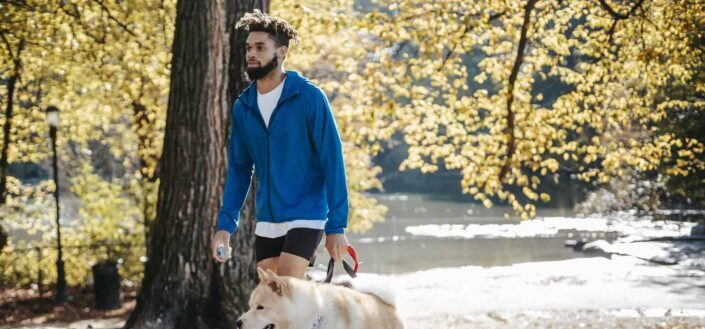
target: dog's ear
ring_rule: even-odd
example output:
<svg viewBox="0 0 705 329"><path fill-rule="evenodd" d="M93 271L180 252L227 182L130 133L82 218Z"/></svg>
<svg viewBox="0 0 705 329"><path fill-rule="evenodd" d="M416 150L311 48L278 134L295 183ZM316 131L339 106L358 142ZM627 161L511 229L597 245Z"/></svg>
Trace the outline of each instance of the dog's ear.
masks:
<svg viewBox="0 0 705 329"><path fill-rule="evenodd" d="M270 282L269 281L268 285L278 296L288 295L288 284L283 278L279 276L269 269L268 268L266 274L269 278Z"/></svg>
<svg viewBox="0 0 705 329"><path fill-rule="evenodd" d="M270 277L267 272L260 267L257 267L257 270L260 283L261 282L265 282L270 280ZM268 271L271 272L271 270Z"/></svg>

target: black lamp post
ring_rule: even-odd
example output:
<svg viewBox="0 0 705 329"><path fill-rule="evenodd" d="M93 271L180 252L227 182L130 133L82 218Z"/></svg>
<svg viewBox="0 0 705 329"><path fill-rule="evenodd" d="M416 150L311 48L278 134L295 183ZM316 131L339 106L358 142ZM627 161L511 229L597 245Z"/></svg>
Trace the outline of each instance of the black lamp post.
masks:
<svg viewBox="0 0 705 329"><path fill-rule="evenodd" d="M59 191L58 166L56 146L57 128L59 125L59 109L54 106L49 106L46 110L46 120L50 127L50 136L52 144L53 158L53 172L55 185L55 189L54 193L56 205L56 215L57 247L58 252L57 267L57 273L58 277L57 284L57 291L56 300L59 302L64 302L67 300L66 285L64 266L62 255L60 214Z"/></svg>

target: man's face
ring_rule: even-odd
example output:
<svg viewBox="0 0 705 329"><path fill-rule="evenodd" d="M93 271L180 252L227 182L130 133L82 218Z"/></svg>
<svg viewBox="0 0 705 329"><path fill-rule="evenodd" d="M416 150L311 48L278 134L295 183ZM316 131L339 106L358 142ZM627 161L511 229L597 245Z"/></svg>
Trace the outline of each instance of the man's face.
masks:
<svg viewBox="0 0 705 329"><path fill-rule="evenodd" d="M248 75L251 80L257 80L264 77L279 66L280 61L278 56L283 56L287 47L277 47L273 39L265 32L252 32L248 35L246 47L247 71Z"/></svg>

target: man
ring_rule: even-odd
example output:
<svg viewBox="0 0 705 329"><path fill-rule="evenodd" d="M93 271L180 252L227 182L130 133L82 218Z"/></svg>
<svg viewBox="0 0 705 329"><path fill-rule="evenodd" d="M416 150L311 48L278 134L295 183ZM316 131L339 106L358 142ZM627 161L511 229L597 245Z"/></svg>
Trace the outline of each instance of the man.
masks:
<svg viewBox="0 0 705 329"><path fill-rule="evenodd" d="M333 259L340 261L348 245L344 232L347 226L348 200L341 141L326 95L316 86L297 72L285 70L283 66L291 41L299 42L297 32L284 20L257 11L246 14L235 26L249 31L246 48L247 73L252 83L239 96L232 110L232 129L228 152L228 169L221 210L218 215L216 232L212 240L212 256L219 262L226 261L218 257L216 250L219 245L224 245L228 251L230 237L237 229L239 213L248 193L254 166L257 170L258 188L256 196L257 220L255 231L255 251L258 267L271 270L279 275L303 278L307 267L325 232L326 248Z"/></svg>

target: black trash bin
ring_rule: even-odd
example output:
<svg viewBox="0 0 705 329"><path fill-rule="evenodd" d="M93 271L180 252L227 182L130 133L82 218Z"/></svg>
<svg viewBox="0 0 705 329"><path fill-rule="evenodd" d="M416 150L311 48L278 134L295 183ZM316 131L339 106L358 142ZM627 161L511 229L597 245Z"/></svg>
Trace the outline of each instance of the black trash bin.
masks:
<svg viewBox="0 0 705 329"><path fill-rule="evenodd" d="M92 266L92 269L94 281L94 294L95 308L105 310L116 309L121 307L120 277L118 272L117 263L118 262L110 260L111 261L102 261Z"/></svg>

